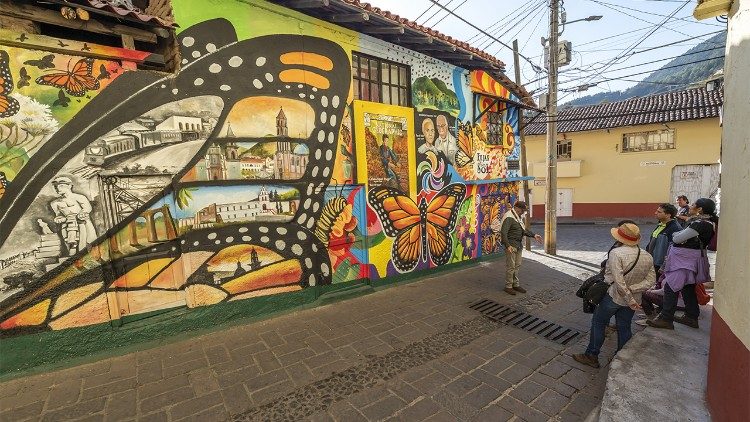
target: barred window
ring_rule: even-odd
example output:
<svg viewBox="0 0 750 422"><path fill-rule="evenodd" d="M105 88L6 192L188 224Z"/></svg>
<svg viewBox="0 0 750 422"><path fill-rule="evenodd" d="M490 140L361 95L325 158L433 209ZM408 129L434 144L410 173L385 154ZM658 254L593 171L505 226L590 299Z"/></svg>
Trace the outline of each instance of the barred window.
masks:
<svg viewBox="0 0 750 422"><path fill-rule="evenodd" d="M563 139L561 140L557 140L557 159L563 161L568 161L572 159L572 140Z"/></svg>
<svg viewBox="0 0 750 422"><path fill-rule="evenodd" d="M358 53L352 53L352 66L354 97L357 99L403 106L409 106L411 97L410 84L410 70L408 66Z"/></svg>
<svg viewBox="0 0 750 422"><path fill-rule="evenodd" d="M487 143L490 145L503 145L503 123L501 114L497 112L487 112Z"/></svg>
<svg viewBox="0 0 750 422"><path fill-rule="evenodd" d="M651 151L675 149L674 134L674 129L665 129L652 131L623 134L622 148L622 152L634 152Z"/></svg>

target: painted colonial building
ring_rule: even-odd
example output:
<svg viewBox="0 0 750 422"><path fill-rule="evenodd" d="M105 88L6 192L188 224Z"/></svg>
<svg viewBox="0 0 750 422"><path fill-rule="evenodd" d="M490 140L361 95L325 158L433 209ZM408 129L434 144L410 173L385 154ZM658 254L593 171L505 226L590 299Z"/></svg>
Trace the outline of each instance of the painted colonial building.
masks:
<svg viewBox="0 0 750 422"><path fill-rule="evenodd" d="M721 126L720 115L723 102L723 89L709 91L704 87L603 104L565 109L558 112L557 169L557 184L558 192L557 213L559 217L587 218L598 217L650 217L659 203L674 202L677 195L686 195L691 201L701 197L716 198L719 192L721 139ZM534 218L543 218L546 180L546 125L541 117L528 125L525 131L529 173L535 177L532 193Z"/></svg>
<svg viewBox="0 0 750 422"><path fill-rule="evenodd" d="M117 9L127 2L107 2L107 13L92 5L89 24L57 18L55 32L28 17L0 32L0 40L14 88L3 116L21 126L31 112L46 125L25 139L0 124L0 131L17 146L0 163L5 178L0 203L0 280L29 279L27 284L4 292L0 302L0 328L4 346L24 353L3 358L2 371L23 369L31 352L52 363L63 349L70 355L91 353L190 330L184 310L205 306L205 320L215 326L234 318L306 305L337 290L335 284L376 286L503 252L488 222L518 199L520 146L519 110L536 107L527 92L507 78L503 61L470 45L356 0L307 1L217 0L211 2L159 1L162 16ZM101 160L102 178L82 170L81 152L125 124L137 129L135 137L151 133L171 134L128 152L130 160L149 156L154 175L123 174L114 160ZM66 90L35 81L70 64L91 73L85 92L65 107ZM91 204L92 210L51 212L50 202L61 196L51 181L68 178L79 204ZM110 30L112 39L126 41L117 47L99 45L100 35L85 31L127 25L135 43ZM77 241L74 256L55 259L50 251L38 254L41 235L47 245ZM24 6L38 11L13 16L58 16L61 6L55 2L36 2ZM65 237L84 214L97 229L90 239ZM171 219L178 233L166 236L151 221ZM263 171L263 179L243 176L243 167ZM15 83L24 67L31 83ZM171 330L148 329L152 321L159 321ZM410 215L423 202L428 205L423 215ZM138 241L145 227L150 232L149 242ZM90 338L113 339L93 345ZM104 201L99 192L113 193ZM24 63L44 63L44 69Z"/></svg>

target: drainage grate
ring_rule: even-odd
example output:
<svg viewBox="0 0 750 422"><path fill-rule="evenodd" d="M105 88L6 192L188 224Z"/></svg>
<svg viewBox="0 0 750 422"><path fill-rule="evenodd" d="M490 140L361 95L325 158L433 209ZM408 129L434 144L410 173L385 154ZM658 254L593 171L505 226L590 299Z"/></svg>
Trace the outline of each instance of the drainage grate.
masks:
<svg viewBox="0 0 750 422"><path fill-rule="evenodd" d="M469 305L470 308L478 311L493 321L516 327L543 337L547 339L563 345L567 345L581 334L579 331L561 326L560 325L534 316L505 305L500 304L494 301L486 299L483 299Z"/></svg>

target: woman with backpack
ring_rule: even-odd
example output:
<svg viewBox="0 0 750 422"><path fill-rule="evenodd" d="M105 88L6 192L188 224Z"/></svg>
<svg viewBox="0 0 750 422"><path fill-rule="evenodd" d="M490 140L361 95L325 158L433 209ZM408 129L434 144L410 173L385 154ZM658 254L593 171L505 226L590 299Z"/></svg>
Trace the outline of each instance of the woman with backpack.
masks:
<svg viewBox="0 0 750 422"><path fill-rule="evenodd" d="M690 217L686 228L673 234L672 238L673 244L670 248L662 268L664 292L664 303L660 314L656 319L647 321L648 326L665 329L674 329L673 320L694 328L699 328L698 319L700 311L696 295L696 285L710 280L708 261L706 255L706 248L711 244L716 232L718 218L715 213L716 205L711 199L701 198L691 204L689 209ZM681 291L685 307L685 314L681 317L675 317L678 296Z"/></svg>

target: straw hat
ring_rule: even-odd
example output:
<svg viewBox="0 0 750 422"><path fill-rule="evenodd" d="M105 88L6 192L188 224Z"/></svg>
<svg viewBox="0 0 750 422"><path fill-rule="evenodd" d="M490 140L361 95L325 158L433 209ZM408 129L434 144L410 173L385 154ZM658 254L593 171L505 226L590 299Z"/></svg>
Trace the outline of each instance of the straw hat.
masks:
<svg viewBox="0 0 750 422"><path fill-rule="evenodd" d="M638 245L641 238L640 230L638 226L630 223L626 223L621 226L617 227L611 229L611 234L614 239L626 245L633 246Z"/></svg>

